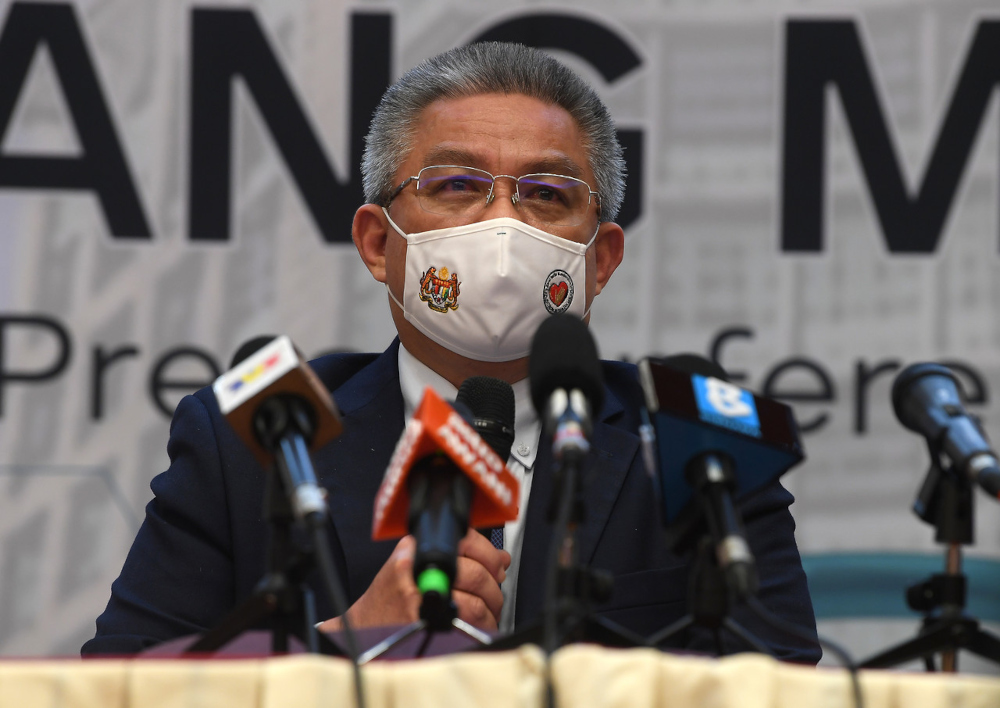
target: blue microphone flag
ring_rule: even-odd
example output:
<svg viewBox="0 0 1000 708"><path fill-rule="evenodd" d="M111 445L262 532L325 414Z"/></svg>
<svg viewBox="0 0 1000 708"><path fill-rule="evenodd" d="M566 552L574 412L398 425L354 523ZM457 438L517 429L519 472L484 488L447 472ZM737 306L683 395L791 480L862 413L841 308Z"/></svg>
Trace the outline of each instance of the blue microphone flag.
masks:
<svg viewBox="0 0 1000 708"><path fill-rule="evenodd" d="M762 397L719 378L677 369L662 360L646 358L639 363L640 378L650 419L655 432L657 468L664 524L668 526L678 519L694 494L685 476L685 466L702 453L719 452L728 454L734 462L737 481L736 498L742 498L775 479L805 458L792 410L787 405Z"/></svg>

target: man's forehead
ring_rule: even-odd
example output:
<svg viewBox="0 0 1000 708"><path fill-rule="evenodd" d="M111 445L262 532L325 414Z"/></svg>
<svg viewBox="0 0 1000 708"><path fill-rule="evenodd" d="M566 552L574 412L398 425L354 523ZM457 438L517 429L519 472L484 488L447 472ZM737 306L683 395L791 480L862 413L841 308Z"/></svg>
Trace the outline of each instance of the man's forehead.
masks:
<svg viewBox="0 0 1000 708"><path fill-rule="evenodd" d="M495 158L485 152L449 144L432 145L420 158L420 167L449 164L473 167L490 171L496 171ZM585 175L584 169L576 160L557 150L549 150L541 154L521 157L517 166L521 174L532 172L555 173L583 179Z"/></svg>
<svg viewBox="0 0 1000 708"><path fill-rule="evenodd" d="M476 167L494 174L520 175L539 172L562 174L593 182L589 152L583 140L578 122L564 107L549 101L519 93L480 93L468 95L442 97L431 102L422 109L413 127L410 148L396 175L401 180L414 175L421 168L433 165L448 164Z"/></svg>

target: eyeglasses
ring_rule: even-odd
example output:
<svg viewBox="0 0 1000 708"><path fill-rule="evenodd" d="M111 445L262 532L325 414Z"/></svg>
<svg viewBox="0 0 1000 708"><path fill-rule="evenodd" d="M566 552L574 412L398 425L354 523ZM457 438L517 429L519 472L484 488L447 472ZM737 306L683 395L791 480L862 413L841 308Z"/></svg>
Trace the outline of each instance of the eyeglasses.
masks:
<svg viewBox="0 0 1000 708"><path fill-rule="evenodd" d="M511 175L494 175L476 168L451 165L436 165L423 168L417 174L406 179L394 190L385 203L386 208L411 182L416 182L416 197L423 211L436 214L461 217L473 217L491 203L495 196L495 179L506 178L515 180L515 190L511 197L513 204L525 213L525 220L553 226L573 226L584 222L593 195L599 205L599 194L584 181L568 176L544 173L524 175L516 178Z"/></svg>

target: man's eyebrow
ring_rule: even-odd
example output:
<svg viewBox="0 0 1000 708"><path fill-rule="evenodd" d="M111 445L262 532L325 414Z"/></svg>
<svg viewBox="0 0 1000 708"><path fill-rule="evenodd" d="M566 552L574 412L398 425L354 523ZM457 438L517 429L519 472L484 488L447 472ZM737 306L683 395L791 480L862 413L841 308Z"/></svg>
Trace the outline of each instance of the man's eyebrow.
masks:
<svg viewBox="0 0 1000 708"><path fill-rule="evenodd" d="M459 148L440 147L433 149L426 154L423 161L423 167L437 165L454 165L476 167L478 159L473 153Z"/></svg>
<svg viewBox="0 0 1000 708"><path fill-rule="evenodd" d="M532 164L530 172L535 172L559 174L572 177L579 179L583 179L584 175L583 169L574 161L566 156L560 156L545 158Z"/></svg>

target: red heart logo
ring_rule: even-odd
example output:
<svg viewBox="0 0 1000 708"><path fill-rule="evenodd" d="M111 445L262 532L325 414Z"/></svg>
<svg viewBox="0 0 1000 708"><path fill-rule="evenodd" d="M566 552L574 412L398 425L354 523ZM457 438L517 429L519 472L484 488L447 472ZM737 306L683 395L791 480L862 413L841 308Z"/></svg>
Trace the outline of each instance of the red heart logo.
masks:
<svg viewBox="0 0 1000 708"><path fill-rule="evenodd" d="M549 295L550 299L557 308L563 303L568 293L568 285L565 281L550 285L549 290Z"/></svg>

